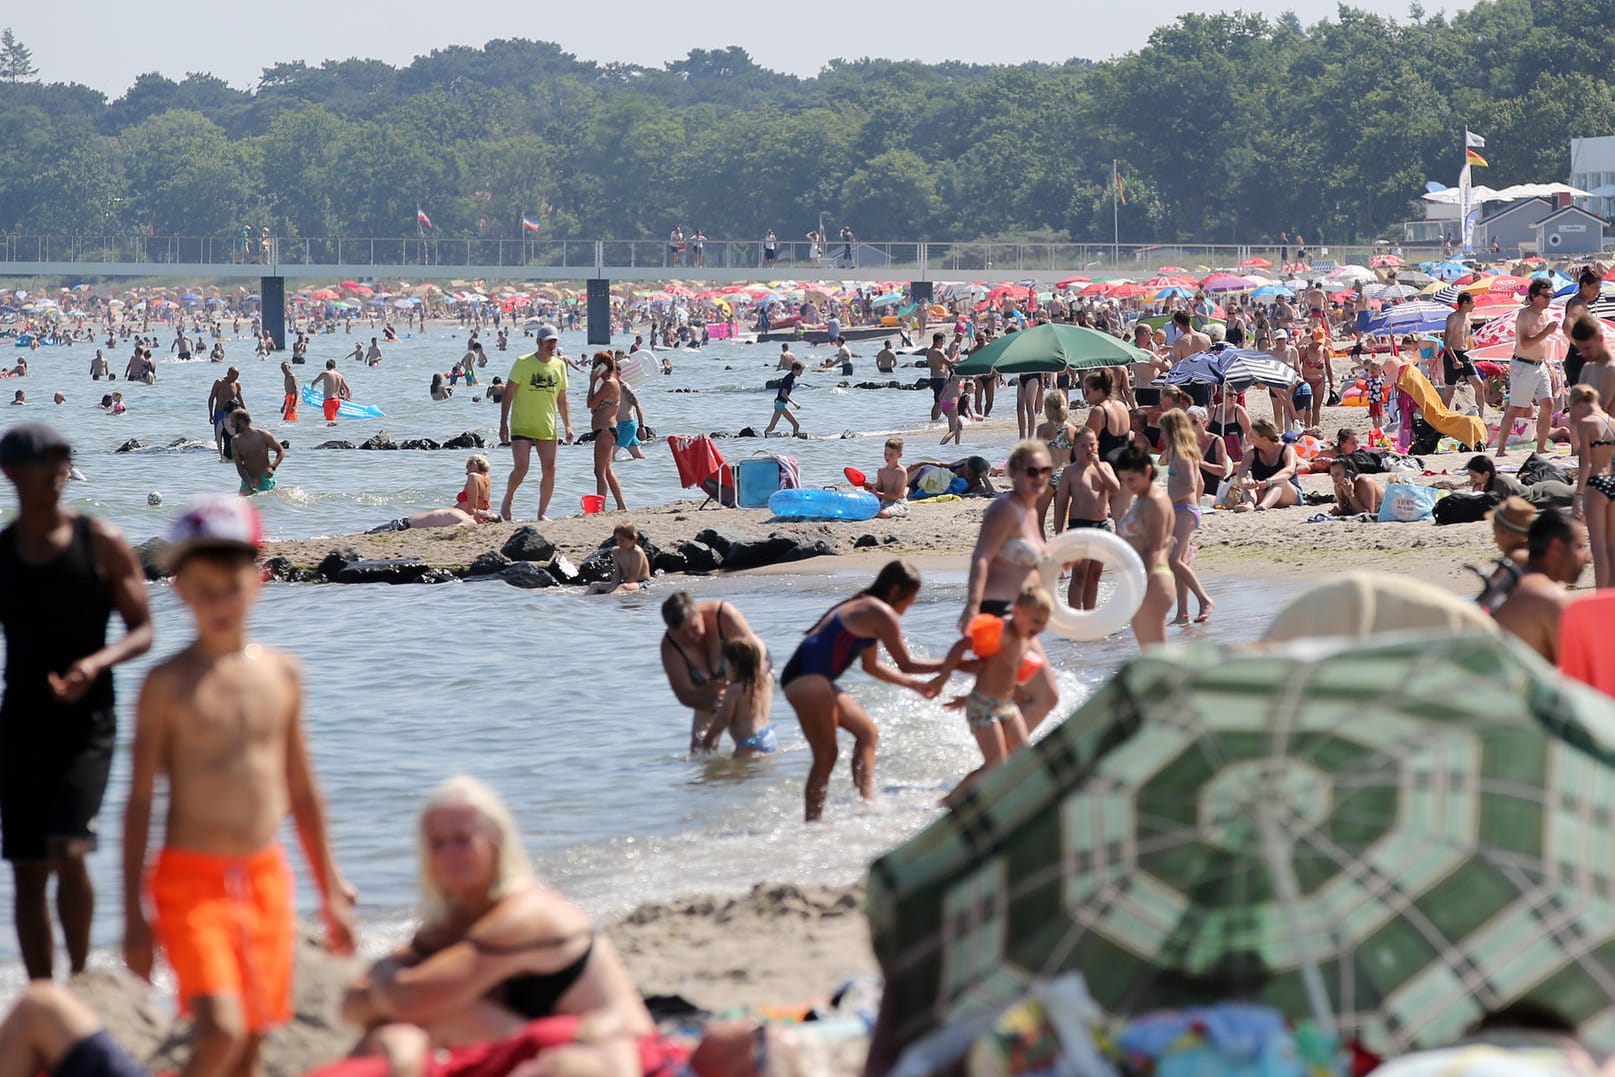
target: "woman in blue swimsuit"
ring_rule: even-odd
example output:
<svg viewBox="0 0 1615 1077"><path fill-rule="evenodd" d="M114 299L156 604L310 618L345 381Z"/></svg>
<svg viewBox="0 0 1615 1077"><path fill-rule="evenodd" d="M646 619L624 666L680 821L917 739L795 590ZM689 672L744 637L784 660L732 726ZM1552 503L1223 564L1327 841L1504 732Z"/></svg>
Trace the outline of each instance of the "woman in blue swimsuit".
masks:
<svg viewBox="0 0 1615 1077"><path fill-rule="evenodd" d="M821 818L831 774L838 756L837 732L844 729L855 737L852 771L854 783L864 800L872 799L874 757L879 735L864 708L835 682L859 658L865 671L876 679L934 696L925 674L939 672L941 661L911 658L901 632L900 617L916 600L921 584L919 573L907 562L893 561L882 569L871 586L827 612L806 635L785 667L780 682L814 755L805 788L805 819L810 822ZM883 644L897 668L879 661L875 643Z"/></svg>

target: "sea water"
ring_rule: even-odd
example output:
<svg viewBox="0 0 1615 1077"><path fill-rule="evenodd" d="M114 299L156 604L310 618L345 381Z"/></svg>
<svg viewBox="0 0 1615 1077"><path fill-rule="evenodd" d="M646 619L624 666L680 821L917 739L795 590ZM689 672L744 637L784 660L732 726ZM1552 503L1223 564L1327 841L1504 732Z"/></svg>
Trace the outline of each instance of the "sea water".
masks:
<svg viewBox="0 0 1615 1077"><path fill-rule="evenodd" d="M810 755L789 707L775 695L779 755L752 763L688 758L690 714L674 700L659 663L660 602L675 586L735 603L781 662L822 612L866 584L873 572L827 569L808 561L797 574L678 579L626 599L517 589L496 581L393 587L268 584L252 617L255 636L299 655L305 666L305 720L341 869L360 889L366 951L397 943L409 927L416 891L413 828L421 799L443 778L463 771L486 779L509 801L542 876L603 918L684 894L741 892L755 882L847 883L859 878L869 861L935 819L938 799L980 759L959 712L851 671L842 682L868 709L881 731L873 804L862 804L852 790L845 742L823 824L802 825L802 788ZM71 437L87 481L69 486L70 502L116 523L135 542L158 533L191 492L234 489L233 471L208 450L113 454L127 437L159 443L207 436L205 397L218 365L160 363L157 387L118 385L130 400L130 413L112 418L89 406L107 384L87 379L88 351L82 347L32 353L29 396L67 391L69 405L30 405L24 414L51 421ZM256 499L276 537L340 533L448 500L460 485L461 453L303 451L328 433L306 408L299 424L267 424L294 443L278 492ZM384 426L397 438L496 430L493 405L472 403L466 390L439 404L425 394L430 371L446 369L463 349L464 333L430 329L426 338L391 346L377 370L341 362L358 399L389 411L385 421L342 423L334 435L355 440ZM699 354L675 353L676 371L643 389L648 421L662 433L728 429L765 422L772 394L759 391L778 346L714 345ZM807 482L831 482L848 463L872 471L879 459L879 438L839 439L840 430L881 431L925 423L929 393L835 391L840 376L818 375L798 389L806 427L834 438L766 443L798 456ZM119 850L133 704L144 670L189 640L189 618L168 584L150 587L158 640L151 654L118 669L120 746L101 821L103 842L90 861L100 900L92 934L98 963L114 962L121 929ZM938 656L952 643L964 594L964 565L928 573L920 601L904 617L905 632L918 654ZM1063 694L1050 724L1080 703L1134 648L1129 636L1081 646L1047 637ZM619 465L631 504L662 503L681 493L665 446L651 445L645 461ZM1179 633L1186 638L1253 639L1269 612L1255 597L1222 591L1211 583L1219 602L1214 627ZM260 363L248 354L239 363L252 409L269 417L280 399L278 363ZM0 873L0 996L19 983L8 871ZM591 487L587 450L562 447L558 508ZM297 371L306 381L349 337L327 337ZM1001 457L1003 436L964 447ZM496 493L502 489L506 455L493 449ZM504 370L506 357L494 351L481 379ZM301 908L314 906L302 866ZM163 506L145 505L149 488L165 492ZM911 458L922 438L910 429Z"/></svg>

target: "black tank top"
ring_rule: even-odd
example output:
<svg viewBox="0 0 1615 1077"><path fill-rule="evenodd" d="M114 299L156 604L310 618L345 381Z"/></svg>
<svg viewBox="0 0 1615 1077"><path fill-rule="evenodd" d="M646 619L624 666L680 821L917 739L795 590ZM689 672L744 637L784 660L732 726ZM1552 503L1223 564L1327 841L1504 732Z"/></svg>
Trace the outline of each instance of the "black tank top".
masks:
<svg viewBox="0 0 1615 1077"><path fill-rule="evenodd" d="M46 673L63 673L73 662L99 650L106 645L108 620L113 608L111 587L98 571L92 546L90 518L81 514L73 523L72 536L66 548L54 560L38 565L25 562L18 555L15 524L0 532L0 623L6 639L5 679L7 703L51 697ZM110 671L103 673L76 707L86 710L110 709L113 704L113 683Z"/></svg>

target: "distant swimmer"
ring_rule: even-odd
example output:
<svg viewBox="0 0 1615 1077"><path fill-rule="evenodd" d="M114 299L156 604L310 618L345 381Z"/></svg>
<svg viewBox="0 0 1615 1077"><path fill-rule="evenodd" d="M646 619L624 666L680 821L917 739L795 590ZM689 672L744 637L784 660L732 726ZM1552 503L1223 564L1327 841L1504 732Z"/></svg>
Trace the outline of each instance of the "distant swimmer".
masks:
<svg viewBox="0 0 1615 1077"><path fill-rule="evenodd" d="M99 380L109 376L108 364L101 349L97 349L95 355L90 364L90 374L93 380Z"/></svg>
<svg viewBox="0 0 1615 1077"><path fill-rule="evenodd" d="M888 373L895 371L897 364L897 358L889 340L883 342L881 350L876 354L875 361L877 372Z"/></svg>
<svg viewBox="0 0 1615 1077"><path fill-rule="evenodd" d="M230 366L222 377L214 381L207 402L207 409L214 432L216 447L219 451L221 460L228 459L224 425L227 419L235 409L245 406L244 394L239 383L240 373L238 367Z"/></svg>
<svg viewBox="0 0 1615 1077"><path fill-rule="evenodd" d="M776 368L778 370L788 371L797 362L797 358L794 354L790 352L788 343L781 342L781 351Z"/></svg>
<svg viewBox="0 0 1615 1077"><path fill-rule="evenodd" d="M192 343L181 327L177 332L170 351L177 352L177 356L180 361L189 361L192 357Z"/></svg>
<svg viewBox="0 0 1615 1077"><path fill-rule="evenodd" d="M351 390L344 376L336 370L336 360L327 360L325 370L309 384L323 392L323 411L328 426L335 426L341 402L351 398Z"/></svg>
<svg viewBox="0 0 1615 1077"><path fill-rule="evenodd" d="M368 365L373 367L379 365L383 357L377 338L372 337L370 345L364 354L364 360Z"/></svg>
<svg viewBox="0 0 1615 1077"><path fill-rule="evenodd" d="M284 458L285 452L278 439L266 431L253 427L250 415L245 409L238 408L227 417L232 429L231 454L241 480L240 495L247 496L276 489L275 474Z"/></svg>

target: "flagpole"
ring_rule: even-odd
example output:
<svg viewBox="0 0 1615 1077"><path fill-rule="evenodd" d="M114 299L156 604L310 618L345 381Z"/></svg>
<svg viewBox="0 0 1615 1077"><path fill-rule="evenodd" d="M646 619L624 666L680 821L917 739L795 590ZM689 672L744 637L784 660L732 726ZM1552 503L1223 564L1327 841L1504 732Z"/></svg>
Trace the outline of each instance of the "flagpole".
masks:
<svg viewBox="0 0 1615 1077"><path fill-rule="evenodd" d="M1119 206L1120 194L1118 161L1113 158L1112 192L1113 200L1113 261L1119 269Z"/></svg>

